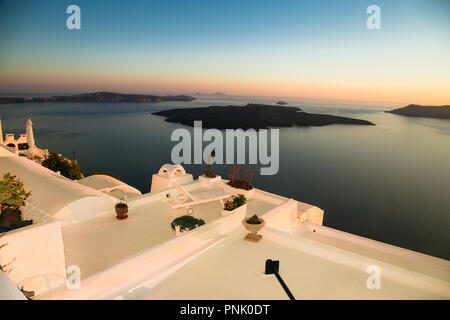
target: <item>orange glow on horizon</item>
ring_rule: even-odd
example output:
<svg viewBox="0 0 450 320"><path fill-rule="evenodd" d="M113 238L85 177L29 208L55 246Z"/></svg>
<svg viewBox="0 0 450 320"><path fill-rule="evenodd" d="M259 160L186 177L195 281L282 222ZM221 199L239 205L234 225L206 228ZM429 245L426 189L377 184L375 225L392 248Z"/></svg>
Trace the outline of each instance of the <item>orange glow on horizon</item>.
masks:
<svg viewBox="0 0 450 320"><path fill-rule="evenodd" d="M194 92L211 93L219 91L230 95L259 96L345 100L352 100L376 102L387 102L407 104L440 105L450 104L450 91L431 85L426 87L390 85L378 85L359 83L333 83L329 82L299 83L284 81L247 79L242 77L213 79L205 77L182 76L176 75L166 76L162 75L152 76L141 74L125 75L116 73L112 71L99 74L90 74L82 71L66 74L59 72L47 73L44 78L41 72L29 72L26 77L15 74L9 74L1 77L0 84L3 92L17 92L13 88L23 88L21 92L44 93L67 93L105 91L154 94L193 94Z"/></svg>

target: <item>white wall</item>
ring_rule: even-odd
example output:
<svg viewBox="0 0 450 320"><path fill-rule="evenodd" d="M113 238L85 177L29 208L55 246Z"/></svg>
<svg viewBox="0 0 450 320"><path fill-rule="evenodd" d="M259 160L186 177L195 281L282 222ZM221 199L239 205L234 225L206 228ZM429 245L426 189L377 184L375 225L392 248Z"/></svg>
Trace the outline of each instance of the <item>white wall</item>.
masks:
<svg viewBox="0 0 450 320"><path fill-rule="evenodd" d="M64 283L66 275L64 250L61 229L61 222L27 203L27 206L21 208L24 220L32 219L34 224L4 233L0 239L0 244L8 244L0 250L2 265L12 262L8 269L11 268L8 276L14 284L19 287L23 287L25 291L34 291L36 295L40 294L60 285Z"/></svg>

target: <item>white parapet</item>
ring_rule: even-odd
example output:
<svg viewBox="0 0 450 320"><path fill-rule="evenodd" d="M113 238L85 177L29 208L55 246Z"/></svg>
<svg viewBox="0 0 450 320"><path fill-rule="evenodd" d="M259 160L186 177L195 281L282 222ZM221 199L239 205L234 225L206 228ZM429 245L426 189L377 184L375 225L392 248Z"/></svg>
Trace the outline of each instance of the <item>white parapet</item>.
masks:
<svg viewBox="0 0 450 320"><path fill-rule="evenodd" d="M323 222L324 211L318 207L291 199L286 198L260 190L256 190L255 194L255 198L275 204L277 206L263 216L266 221L268 226L272 227L279 230L290 233L298 231L302 224L306 222L310 222L321 226Z"/></svg>
<svg viewBox="0 0 450 320"><path fill-rule="evenodd" d="M35 207L29 204L21 208L22 214L24 220L33 220L33 224L28 226L13 230L2 234L0 241L1 244L6 244L0 252L2 265L8 264L7 268L8 276L14 285L27 291L32 291L37 295L41 294L61 285L66 282L65 260L63 242L61 230L61 222Z"/></svg>
<svg viewBox="0 0 450 320"><path fill-rule="evenodd" d="M310 222L317 225L323 225L323 222L324 210L321 209L315 206L314 206L304 203L297 201L297 204L298 216L300 220L299 222L302 223L306 222Z"/></svg>
<svg viewBox="0 0 450 320"><path fill-rule="evenodd" d="M297 203L294 199L290 199L281 205L273 209L262 217L266 221L267 225L274 228L285 232L289 232L295 228L299 225L300 221L297 214Z"/></svg>

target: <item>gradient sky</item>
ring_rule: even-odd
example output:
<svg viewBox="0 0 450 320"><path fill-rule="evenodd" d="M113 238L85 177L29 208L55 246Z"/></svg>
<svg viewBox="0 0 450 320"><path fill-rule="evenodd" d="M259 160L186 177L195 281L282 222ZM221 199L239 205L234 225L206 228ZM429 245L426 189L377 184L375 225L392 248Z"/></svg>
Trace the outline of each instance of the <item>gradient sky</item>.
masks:
<svg viewBox="0 0 450 320"><path fill-rule="evenodd" d="M450 104L450 1L380 0L303 1L297 0L239 0L83 1L6 1L0 0L0 93L72 93L104 90L141 93L184 93L221 91L230 94L321 98L432 104ZM75 3L81 7L81 30L67 30L66 25L66 7ZM372 4L380 5L382 29L373 31L366 28L366 8Z"/></svg>

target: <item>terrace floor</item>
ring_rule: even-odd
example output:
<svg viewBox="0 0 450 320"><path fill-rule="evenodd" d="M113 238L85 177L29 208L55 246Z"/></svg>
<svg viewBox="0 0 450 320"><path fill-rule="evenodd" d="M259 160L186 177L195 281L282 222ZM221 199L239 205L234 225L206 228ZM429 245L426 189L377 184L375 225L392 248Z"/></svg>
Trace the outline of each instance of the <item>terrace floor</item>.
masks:
<svg viewBox="0 0 450 320"><path fill-rule="evenodd" d="M66 265L78 265L81 270L82 288L77 292L61 287L39 299L268 299L288 299L286 294L274 276L263 276L266 259L280 260L280 275L297 299L450 299L450 263L446 261L435 263L436 258L425 256L422 260L429 263L419 263L407 258L407 250L396 248L401 254L394 254L388 250L375 250L376 246L362 242L343 241L339 236L332 235L341 231L328 228L327 232L307 232L303 229L295 233L287 233L267 226L260 232L264 238L258 243L243 241L246 232L240 222L241 216L222 217L220 201L194 206L193 216L205 220L206 224L178 238L169 226L173 219L186 213L186 209L171 209L161 200L166 197L163 193L148 194L137 200L129 201L129 219L121 221L117 220L114 212L84 222L63 227L62 231L66 257ZM248 201L247 217L256 213L261 216L286 203L289 199L261 191L258 196ZM371 265L378 265L381 269L382 279L380 291L367 289L367 267ZM208 190L198 182L185 187L191 192L199 192ZM384 249L390 245L379 243Z"/></svg>
<svg viewBox="0 0 450 320"><path fill-rule="evenodd" d="M186 209L172 209L160 200L164 197L160 196L144 203L133 205L129 210L128 219L120 221L115 218L115 213L111 211L111 214L102 216L79 223L63 227L62 231L66 260L66 265L79 265L82 279L86 278L138 255L160 244L175 238L175 234L170 225L174 218L186 214ZM204 220L207 224L221 217L221 206L219 201L194 206L193 216ZM260 200L250 199L248 203L247 215L257 214L262 215L276 207L273 203ZM207 190L197 186L193 191L204 191Z"/></svg>
<svg viewBox="0 0 450 320"><path fill-rule="evenodd" d="M155 285L153 281L145 282L116 297L116 299L255 299L289 299L275 277L263 275L266 259L280 260L280 273L296 299L449 299L450 286L438 289L407 282L388 276L383 276L381 290L369 290L366 285L368 275L365 268L358 267L358 263L348 265L346 253L336 255L333 247L317 245L301 236L290 236L285 238L276 231L267 228L262 231L263 238L258 244L242 240L247 232L242 228L238 228L228 237ZM389 265L383 265L382 272L389 274ZM362 264L363 266L371 264L370 259ZM315 249L322 252L318 255Z"/></svg>

